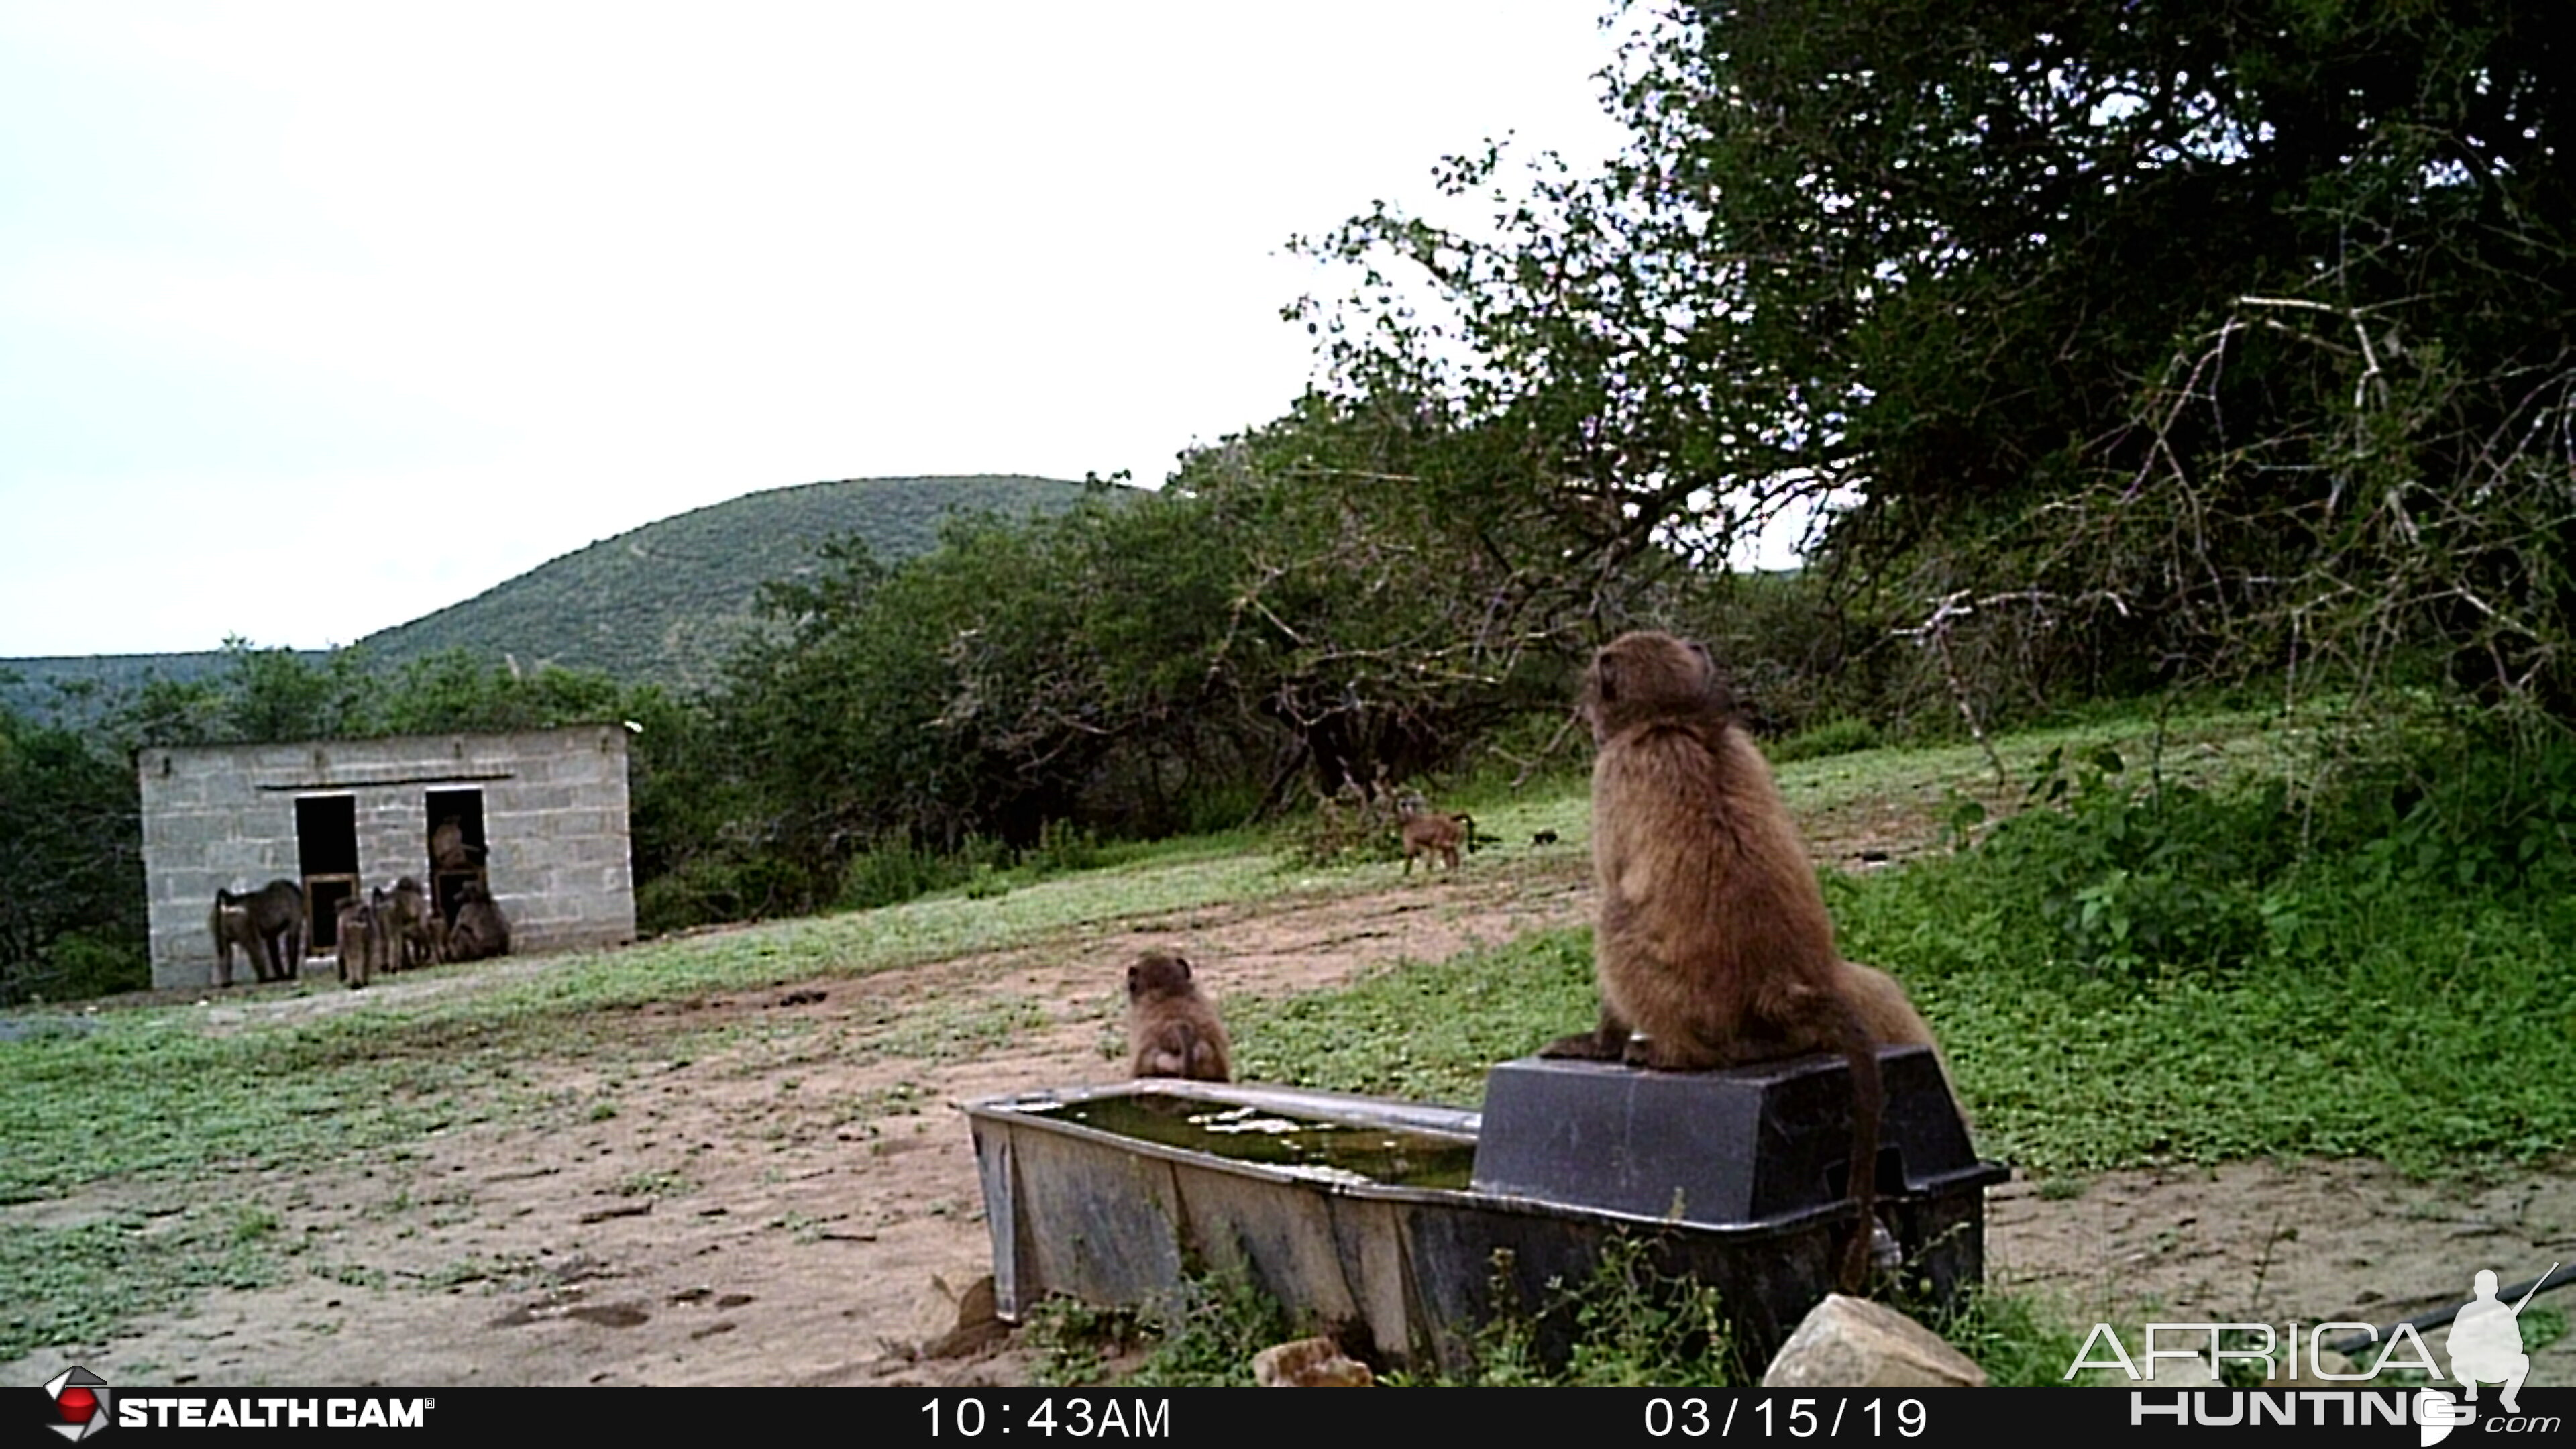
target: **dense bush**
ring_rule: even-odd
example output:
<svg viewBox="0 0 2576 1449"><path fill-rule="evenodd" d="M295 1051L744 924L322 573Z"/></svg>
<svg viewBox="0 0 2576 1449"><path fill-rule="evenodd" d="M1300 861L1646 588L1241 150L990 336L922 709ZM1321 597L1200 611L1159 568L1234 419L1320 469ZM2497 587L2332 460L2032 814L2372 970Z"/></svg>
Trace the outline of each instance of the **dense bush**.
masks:
<svg viewBox="0 0 2576 1449"><path fill-rule="evenodd" d="M134 773L110 749L67 730L33 725L0 710L0 1005L40 996L50 1001L140 988L149 985L137 789Z"/></svg>

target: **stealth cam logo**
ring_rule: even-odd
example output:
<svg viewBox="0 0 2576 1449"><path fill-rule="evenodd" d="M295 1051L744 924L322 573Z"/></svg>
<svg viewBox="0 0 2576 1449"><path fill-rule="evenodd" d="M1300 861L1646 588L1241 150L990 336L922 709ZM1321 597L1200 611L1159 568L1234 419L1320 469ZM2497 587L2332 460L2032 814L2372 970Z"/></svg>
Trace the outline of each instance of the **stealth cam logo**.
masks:
<svg viewBox="0 0 2576 1449"><path fill-rule="evenodd" d="M110 1409L111 1391L105 1381L81 1367L73 1366L42 1386L52 1400L58 1421L47 1426L70 1442L79 1442L106 1428L111 1420Z"/></svg>

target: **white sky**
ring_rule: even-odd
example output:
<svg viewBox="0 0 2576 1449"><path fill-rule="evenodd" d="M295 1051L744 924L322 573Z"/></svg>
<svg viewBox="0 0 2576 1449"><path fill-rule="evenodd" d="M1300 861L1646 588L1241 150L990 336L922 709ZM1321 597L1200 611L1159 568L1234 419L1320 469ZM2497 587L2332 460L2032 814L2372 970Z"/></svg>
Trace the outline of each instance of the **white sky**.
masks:
<svg viewBox="0 0 2576 1449"><path fill-rule="evenodd" d="M1618 145L1592 78L1610 52L1584 0L1306 0L1294 6L1207 3L731 4L0 3L0 656L209 650L234 633L264 645L337 645L443 607L599 538L748 491L834 478L978 473L1167 475L1180 449L1278 416L1311 374L1310 339L1279 307L1332 281L1281 249L1385 198L1429 211L1433 162L1505 132L1588 165Z"/></svg>

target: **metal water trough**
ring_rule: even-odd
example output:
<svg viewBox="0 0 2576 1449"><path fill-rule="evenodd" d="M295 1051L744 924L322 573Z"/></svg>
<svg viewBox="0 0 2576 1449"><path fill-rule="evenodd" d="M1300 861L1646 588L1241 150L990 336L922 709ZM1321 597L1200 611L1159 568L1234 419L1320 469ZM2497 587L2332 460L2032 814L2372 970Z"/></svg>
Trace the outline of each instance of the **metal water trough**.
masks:
<svg viewBox="0 0 2576 1449"><path fill-rule="evenodd" d="M1288 1088L1148 1080L987 1099L966 1104L978 1154L1001 1315L1015 1320L1052 1292L1111 1307L1169 1302L1193 1266L1241 1271L1299 1320L1357 1338L1387 1362L1467 1368L1475 1330L1501 1309L1543 1307L1562 1285L1584 1282L1614 1235L1637 1239L1658 1271L1715 1286L1730 1316L1738 1355L1759 1366L1830 1287L1848 1231L1848 1088L1840 1060L1816 1058L1734 1071L1663 1074L1611 1065L1523 1059L1493 1069L1484 1112ZM2009 1173L1976 1157L1930 1052L1905 1047L1881 1053L1887 1100L1879 1165L1880 1214L1904 1259L1904 1275L1948 1302L1983 1278L1983 1190ZM1355 1144L1370 1171L1284 1157L1274 1145L1300 1136ZM1226 1117L1215 1129L1274 1126L1251 1155L1192 1120ZM1541 1320L1540 1353L1562 1353L1571 1325Z"/></svg>

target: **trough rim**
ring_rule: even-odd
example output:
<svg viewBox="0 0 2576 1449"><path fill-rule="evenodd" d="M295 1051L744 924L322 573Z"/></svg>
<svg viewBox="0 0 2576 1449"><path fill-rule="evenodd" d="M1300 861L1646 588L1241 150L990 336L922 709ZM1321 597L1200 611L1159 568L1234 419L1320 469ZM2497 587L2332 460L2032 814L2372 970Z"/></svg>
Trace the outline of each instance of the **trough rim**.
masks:
<svg viewBox="0 0 2576 1449"><path fill-rule="evenodd" d="M1305 1088L1206 1082L1176 1078L1138 1078L1118 1082L1029 1090L950 1104L967 1114L971 1124L1025 1125L1178 1165L1245 1176L1356 1199L1584 1222L1651 1232L1676 1231L1716 1237L1769 1238L1853 1216L1849 1198L1739 1223L1708 1223L1684 1217L1651 1216L1513 1194L1347 1181L1135 1138L1055 1116L1051 1109L1107 1098L1155 1094L1299 1112L1357 1126L1386 1127L1473 1144L1478 1139L1482 1113L1459 1108ZM1902 1192L1878 1194L1882 1204L1936 1199L2009 1181L2012 1169L2004 1163L1981 1160L1909 1183Z"/></svg>

